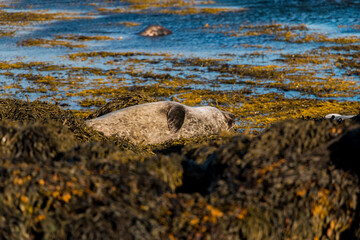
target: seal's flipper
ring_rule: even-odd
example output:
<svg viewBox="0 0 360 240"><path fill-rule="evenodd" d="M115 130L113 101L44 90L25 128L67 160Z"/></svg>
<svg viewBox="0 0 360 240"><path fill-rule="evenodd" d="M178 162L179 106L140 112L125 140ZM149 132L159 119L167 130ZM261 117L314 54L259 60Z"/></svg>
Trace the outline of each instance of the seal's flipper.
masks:
<svg viewBox="0 0 360 240"><path fill-rule="evenodd" d="M235 118L236 118L234 114L226 112L223 112L222 110L223 115L224 115L226 120L228 124L228 129L232 129L233 125L234 127L235 122Z"/></svg>
<svg viewBox="0 0 360 240"><path fill-rule="evenodd" d="M175 105L171 107L167 113L167 117L168 127L170 131L175 133L179 131L182 126L184 122L185 116L185 107L181 105Z"/></svg>

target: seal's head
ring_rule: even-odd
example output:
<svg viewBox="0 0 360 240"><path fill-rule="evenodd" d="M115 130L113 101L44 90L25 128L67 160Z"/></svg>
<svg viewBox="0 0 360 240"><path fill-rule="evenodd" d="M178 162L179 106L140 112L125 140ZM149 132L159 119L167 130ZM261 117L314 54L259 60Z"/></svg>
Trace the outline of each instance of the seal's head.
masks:
<svg viewBox="0 0 360 240"><path fill-rule="evenodd" d="M325 116L325 119L333 119L340 118L343 116L339 114L329 114Z"/></svg>
<svg viewBox="0 0 360 240"><path fill-rule="evenodd" d="M227 112L221 111L225 118L226 122L228 126L228 130L232 130L235 125L235 120L236 118L234 114Z"/></svg>
<svg viewBox="0 0 360 240"><path fill-rule="evenodd" d="M234 128L235 122L235 115L231 113L222 111L214 107L207 106L201 107L190 107L180 104L176 104L172 103L169 108L167 114L167 118L168 126L169 130L175 133L182 129L188 131L199 132L215 132L228 131Z"/></svg>
<svg viewBox="0 0 360 240"><path fill-rule="evenodd" d="M172 31L163 27L159 25L151 25L147 27L142 31L138 33L138 34L142 36L153 37L165 36L173 33L172 32Z"/></svg>
<svg viewBox="0 0 360 240"><path fill-rule="evenodd" d="M355 119L356 115L347 115L333 114L329 114L324 117L326 119L334 120L338 122L341 122L347 119Z"/></svg>

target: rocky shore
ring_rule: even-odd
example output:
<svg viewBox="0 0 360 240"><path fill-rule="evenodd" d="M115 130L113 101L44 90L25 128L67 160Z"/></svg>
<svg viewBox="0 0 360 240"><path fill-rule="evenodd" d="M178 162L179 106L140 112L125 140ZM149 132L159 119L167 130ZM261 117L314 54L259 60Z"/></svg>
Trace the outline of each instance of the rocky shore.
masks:
<svg viewBox="0 0 360 240"><path fill-rule="evenodd" d="M341 122L309 119L289 120L273 125L255 137L240 133L174 142L156 146L137 146L126 140L113 137L107 137L87 127L82 119L69 110L64 110L57 105L41 102L31 102L9 99L0 99L0 233L1 239L206 239L353 239L360 237L359 218L360 209L359 192L359 180L360 124L353 120ZM93 114L92 117L120 108L153 100L140 96L132 98L124 96L108 104Z"/></svg>

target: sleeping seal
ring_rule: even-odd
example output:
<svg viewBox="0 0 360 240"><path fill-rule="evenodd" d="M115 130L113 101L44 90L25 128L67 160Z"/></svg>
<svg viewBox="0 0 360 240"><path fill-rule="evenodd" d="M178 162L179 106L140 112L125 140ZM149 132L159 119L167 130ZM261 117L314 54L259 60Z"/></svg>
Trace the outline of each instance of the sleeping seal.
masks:
<svg viewBox="0 0 360 240"><path fill-rule="evenodd" d="M114 135L127 138L136 144L159 144L171 140L216 134L222 131L228 131L232 129L235 123L235 115L220 110L216 108L207 106L203 107L191 107L176 102L166 101L159 101L161 102L147 103L129 107L112 112L94 119L87 120L86 124L94 129L102 132L107 136Z"/></svg>
<svg viewBox="0 0 360 240"><path fill-rule="evenodd" d="M159 25L150 25L142 31L138 33L139 35L144 36L152 37L165 36L173 33L172 32L172 31L163 27Z"/></svg>
<svg viewBox="0 0 360 240"><path fill-rule="evenodd" d="M347 115L333 114L329 114L325 116L325 119L336 120L337 122L341 122L347 119L353 119L357 116L355 115Z"/></svg>

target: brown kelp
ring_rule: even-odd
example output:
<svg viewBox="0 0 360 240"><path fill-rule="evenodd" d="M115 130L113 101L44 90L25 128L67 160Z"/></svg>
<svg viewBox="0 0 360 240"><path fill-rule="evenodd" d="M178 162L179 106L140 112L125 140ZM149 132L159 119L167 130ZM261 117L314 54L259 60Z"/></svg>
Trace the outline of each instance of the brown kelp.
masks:
<svg viewBox="0 0 360 240"><path fill-rule="evenodd" d="M287 239L326 239L353 238L358 236L359 216L359 176L360 168L355 160L358 155L360 127L355 121L334 122L321 120L291 120L279 123L265 130L256 137L238 133L170 143L146 149L120 143L120 139L94 137L87 131L75 131L83 125L84 120L54 104L4 99L0 105L1 118L0 125L0 235L7 239L60 239L77 238L106 239L162 239Z"/></svg>

